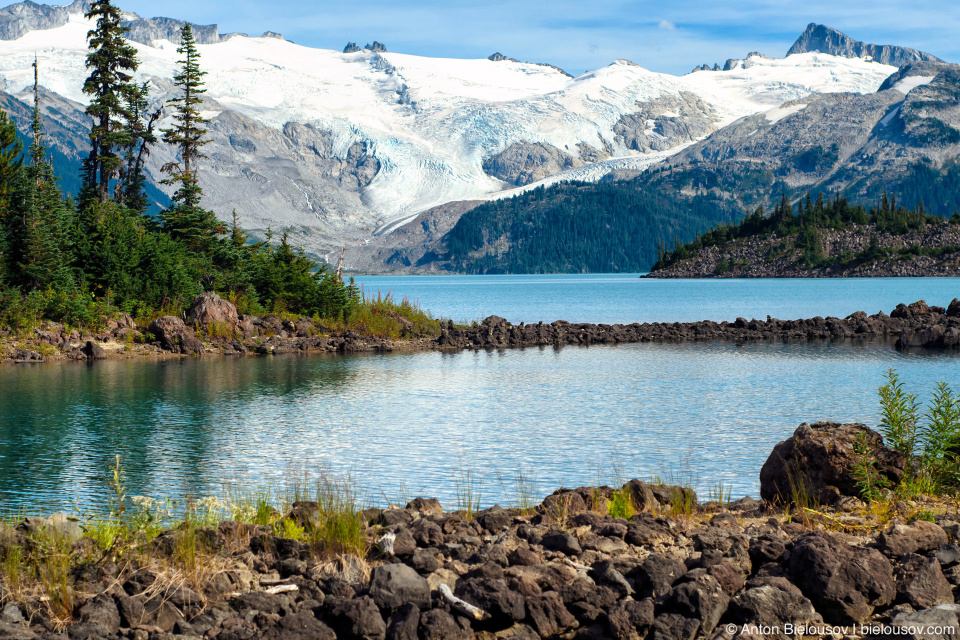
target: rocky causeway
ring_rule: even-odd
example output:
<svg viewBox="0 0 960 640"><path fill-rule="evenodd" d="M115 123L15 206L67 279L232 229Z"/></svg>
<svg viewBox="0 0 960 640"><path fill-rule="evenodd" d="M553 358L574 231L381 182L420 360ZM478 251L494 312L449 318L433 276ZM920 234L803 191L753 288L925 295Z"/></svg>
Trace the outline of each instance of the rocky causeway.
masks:
<svg viewBox="0 0 960 640"><path fill-rule="evenodd" d="M456 326L450 321L440 324L439 335L418 334L409 320L397 315L403 334L396 340L351 331L334 331L307 318L286 319L273 315L260 317L238 314L234 306L211 292L199 295L184 318L169 316L157 318L147 327L137 326L129 315L107 321L104 331L88 336L49 321L25 340L0 326L0 355L6 363L40 363L49 360L92 360L117 357L233 355L272 355L306 353L340 353L578 346L648 342L673 343L718 341L737 342L762 341L887 341L899 349L920 348L953 350L960 348L960 300L955 299L946 307L931 306L922 301L899 305L888 314L856 312L844 318L820 317L793 320L737 318L734 322L702 320L697 322L613 324L573 323L560 320L550 323L514 324L494 315L473 326Z"/></svg>

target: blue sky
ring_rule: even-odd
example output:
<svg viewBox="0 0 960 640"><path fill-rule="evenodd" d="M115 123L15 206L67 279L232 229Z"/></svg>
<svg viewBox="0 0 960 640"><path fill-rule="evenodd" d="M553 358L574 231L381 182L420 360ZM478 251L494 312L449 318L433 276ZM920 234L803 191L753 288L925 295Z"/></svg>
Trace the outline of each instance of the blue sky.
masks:
<svg viewBox="0 0 960 640"><path fill-rule="evenodd" d="M754 50L780 58L809 22L825 23L859 40L880 44L896 44L924 50L950 61L960 62L960 10L954 0L855 0L844 2L836 0L742 0L736 3L698 0L590 0L539 2L528 0L361 0L353 3L331 2L224 0L128 0L117 0L121 8L148 17L160 15L220 26L221 32L241 31L255 35L271 29L298 43L315 47L341 49L347 41L356 41L360 46L378 39L391 51L430 56L461 58L482 58L496 51L521 60L553 63L576 75L623 57L655 71L683 74L702 63L722 62Z"/></svg>

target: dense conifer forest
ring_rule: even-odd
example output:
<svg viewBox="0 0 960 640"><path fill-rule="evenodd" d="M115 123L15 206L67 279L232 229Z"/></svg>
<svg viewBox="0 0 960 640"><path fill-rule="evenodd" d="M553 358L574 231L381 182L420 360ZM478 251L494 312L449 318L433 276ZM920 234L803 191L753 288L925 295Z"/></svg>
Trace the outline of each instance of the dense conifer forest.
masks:
<svg viewBox="0 0 960 640"><path fill-rule="evenodd" d="M486 203L465 214L444 239L453 269L471 273L635 272L646 270L657 258L657 238L690 237L719 223L736 221L740 215L737 208L718 198L699 196L688 200L654 187L641 190L630 182L596 184L566 183L547 188L540 187L503 201Z"/></svg>

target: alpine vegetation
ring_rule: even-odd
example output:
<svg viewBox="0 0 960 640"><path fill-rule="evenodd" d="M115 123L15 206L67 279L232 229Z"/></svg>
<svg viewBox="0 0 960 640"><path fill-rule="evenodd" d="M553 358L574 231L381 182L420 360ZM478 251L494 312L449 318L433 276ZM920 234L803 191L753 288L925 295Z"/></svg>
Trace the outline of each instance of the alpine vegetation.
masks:
<svg viewBox="0 0 960 640"><path fill-rule="evenodd" d="M179 72L172 78L178 94L161 111L149 112L149 86L132 81L139 64L136 50L126 39L122 12L108 0L92 2L84 16L96 25L88 32L87 77L83 91L92 97L86 113L92 118L89 155L83 160L81 190L76 200L62 196L42 129L39 64L35 63L33 141L26 156L12 119L0 113L0 324L21 330L45 319L80 327L101 319L105 314L122 312L146 319L163 314L178 314L202 291L217 291L236 305L240 313L296 313L345 321L362 301L356 288L291 246L286 235L253 243L236 223L229 227L204 206L200 170L205 159L201 148L208 143L206 123L199 110L204 90L201 63L190 24L181 29ZM174 147L176 160L165 165L166 183L175 187L171 205L156 216L147 215L144 163L152 148L161 143ZM154 130L169 115L173 123L158 136Z"/></svg>

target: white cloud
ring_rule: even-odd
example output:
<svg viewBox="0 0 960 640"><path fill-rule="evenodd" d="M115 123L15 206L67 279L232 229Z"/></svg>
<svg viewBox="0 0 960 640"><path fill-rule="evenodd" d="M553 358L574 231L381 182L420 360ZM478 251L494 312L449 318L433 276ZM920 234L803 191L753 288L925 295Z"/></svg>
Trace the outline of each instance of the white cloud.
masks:
<svg viewBox="0 0 960 640"><path fill-rule="evenodd" d="M660 21L658 26L660 30L676 31L676 25L672 22L664 19Z"/></svg>

